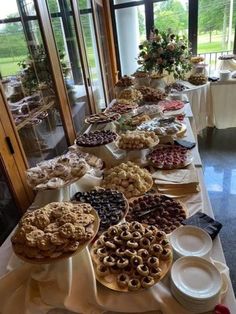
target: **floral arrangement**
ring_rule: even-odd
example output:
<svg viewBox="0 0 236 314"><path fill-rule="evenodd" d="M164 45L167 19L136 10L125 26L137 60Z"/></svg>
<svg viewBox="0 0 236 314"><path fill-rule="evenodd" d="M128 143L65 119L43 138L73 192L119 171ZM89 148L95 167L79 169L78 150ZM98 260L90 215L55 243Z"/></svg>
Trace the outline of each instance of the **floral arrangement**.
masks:
<svg viewBox="0 0 236 314"><path fill-rule="evenodd" d="M156 28L151 34L150 39L143 42L139 47L140 52L138 56L138 63L141 67L137 71L157 72L161 77L165 71L169 74L173 73L174 78L183 78L185 73L191 70L192 65L190 61L191 57L190 49L188 47L188 42L185 36L181 36L169 33L160 32Z"/></svg>

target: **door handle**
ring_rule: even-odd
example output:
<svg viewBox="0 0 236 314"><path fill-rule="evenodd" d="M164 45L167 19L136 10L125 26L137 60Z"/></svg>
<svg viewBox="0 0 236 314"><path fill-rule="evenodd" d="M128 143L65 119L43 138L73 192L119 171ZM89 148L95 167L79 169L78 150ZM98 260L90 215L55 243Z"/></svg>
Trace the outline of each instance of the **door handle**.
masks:
<svg viewBox="0 0 236 314"><path fill-rule="evenodd" d="M9 150L11 154L14 154L15 152L12 144L11 141L10 137L6 136L8 137L5 137L6 142Z"/></svg>

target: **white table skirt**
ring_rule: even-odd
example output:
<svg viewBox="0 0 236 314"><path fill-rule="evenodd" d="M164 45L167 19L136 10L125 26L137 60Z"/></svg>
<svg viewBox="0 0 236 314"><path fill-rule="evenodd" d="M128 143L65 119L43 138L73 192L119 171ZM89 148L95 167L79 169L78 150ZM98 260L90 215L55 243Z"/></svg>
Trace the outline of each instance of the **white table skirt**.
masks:
<svg viewBox="0 0 236 314"><path fill-rule="evenodd" d="M14 313L25 314L46 314L50 309L57 308L64 308L77 313L90 314L103 313L107 311L129 313L137 313L151 311L158 313L158 309L164 314L189 314L172 296L169 289L169 280L168 276L160 283L149 289L141 292L131 293L121 293L115 292L103 287L96 282L90 256L87 249L81 253L71 258L48 265L37 266L21 262L14 254L8 264L8 273L0 279L0 313L7 314ZM199 167L198 172L202 192L195 194L184 199L191 214L201 210L212 216L212 210L204 187L202 171ZM224 263L225 262L219 238L215 238L212 254L213 259L217 260ZM229 289L223 301L230 308L232 313L236 313L236 306L231 284L229 279ZM3 254L12 252L9 239L5 242ZM48 201L53 201L55 200L55 195L51 194L51 200L47 194ZM68 196L68 190L65 191L61 190L60 197L64 194ZM40 204L40 195L37 199L37 204Z"/></svg>

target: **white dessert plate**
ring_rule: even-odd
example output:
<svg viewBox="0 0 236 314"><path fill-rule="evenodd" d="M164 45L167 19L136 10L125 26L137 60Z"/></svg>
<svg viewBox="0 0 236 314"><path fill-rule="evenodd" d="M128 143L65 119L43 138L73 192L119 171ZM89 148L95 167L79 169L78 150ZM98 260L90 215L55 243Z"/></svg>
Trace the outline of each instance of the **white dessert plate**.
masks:
<svg viewBox="0 0 236 314"><path fill-rule="evenodd" d="M211 238L205 231L200 228L193 226L185 226L178 228L173 231L170 237L170 241L174 251L178 256L195 256L204 257L208 255L212 248L212 242Z"/></svg>
<svg viewBox="0 0 236 314"><path fill-rule="evenodd" d="M179 259L173 264L171 271L171 279L178 290L183 294L191 298L200 300L204 299L207 300L212 298L217 295L220 291L222 284L222 279L220 273L214 265L202 258L193 256L187 256Z"/></svg>

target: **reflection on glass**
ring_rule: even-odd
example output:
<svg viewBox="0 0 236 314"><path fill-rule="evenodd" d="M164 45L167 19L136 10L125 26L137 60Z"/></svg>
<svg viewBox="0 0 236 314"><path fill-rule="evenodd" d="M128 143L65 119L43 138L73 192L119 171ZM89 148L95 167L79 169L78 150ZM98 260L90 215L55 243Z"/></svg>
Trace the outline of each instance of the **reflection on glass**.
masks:
<svg viewBox="0 0 236 314"><path fill-rule="evenodd" d="M91 12L88 14L82 14L80 15L81 19L83 34L85 42L87 56L90 73L92 87L95 101L98 110L105 108L105 99L103 86L100 66L99 61L98 52L97 48L95 35L94 30L94 25Z"/></svg>
<svg viewBox="0 0 236 314"><path fill-rule="evenodd" d="M16 125L22 144L30 166L34 166L39 161L51 158L62 153L67 147L65 136L58 108L48 56L45 51L37 18L35 14L34 1L26 0L17 1L15 0L14 4L18 3L18 15L20 15L19 21L12 23L8 23L9 19L5 19L0 30L0 40L5 44L0 46L0 67L2 83L8 102L9 107ZM11 11L15 14L16 4ZM6 2L5 7L8 7L8 2Z"/></svg>
<svg viewBox="0 0 236 314"><path fill-rule="evenodd" d="M87 9L91 8L91 0L78 0L79 9L81 10L86 9Z"/></svg>
<svg viewBox="0 0 236 314"><path fill-rule="evenodd" d="M55 17L50 10L50 6L48 6L49 12L51 15L52 25L57 47L60 57L61 65L63 70L64 78L71 106L73 119L75 128L78 133L82 131L84 127L84 120L85 116L89 114L88 100L84 83L81 66L77 40L76 35L74 22L73 18L71 14L71 6L70 1L58 1L58 6L57 8L59 17ZM49 0L46 2L49 3Z"/></svg>
<svg viewBox="0 0 236 314"><path fill-rule="evenodd" d="M231 172L230 185L230 194L232 194L236 195L236 171L234 168Z"/></svg>
<svg viewBox="0 0 236 314"><path fill-rule="evenodd" d="M15 226L20 218L20 212L17 208L12 197L8 186L6 177L4 173L4 169L0 158L0 247L8 235L12 230Z"/></svg>
<svg viewBox="0 0 236 314"><path fill-rule="evenodd" d="M221 168L217 171L215 167L210 166L206 166L208 167L205 167L204 175L206 179L206 182L208 182L207 186L207 190L211 192L222 192L223 190L223 182L224 172Z"/></svg>
<svg viewBox="0 0 236 314"><path fill-rule="evenodd" d="M114 4L120 4L129 2L138 1L142 1L140 0L114 0L114 2L113 0Z"/></svg>
<svg viewBox="0 0 236 314"><path fill-rule="evenodd" d="M177 0L173 1L171 0L167 0L167 1L156 3L154 3L154 23L155 27L159 29L161 31L165 31L165 32L171 29L171 31L180 35L183 35L188 36L188 1Z"/></svg>
<svg viewBox="0 0 236 314"><path fill-rule="evenodd" d="M118 39L119 50L121 65L122 75L129 75L135 72L138 66L136 61L139 51L138 47L140 43L145 39L145 14L144 5L141 5L133 7L125 8L115 10L116 23Z"/></svg>

